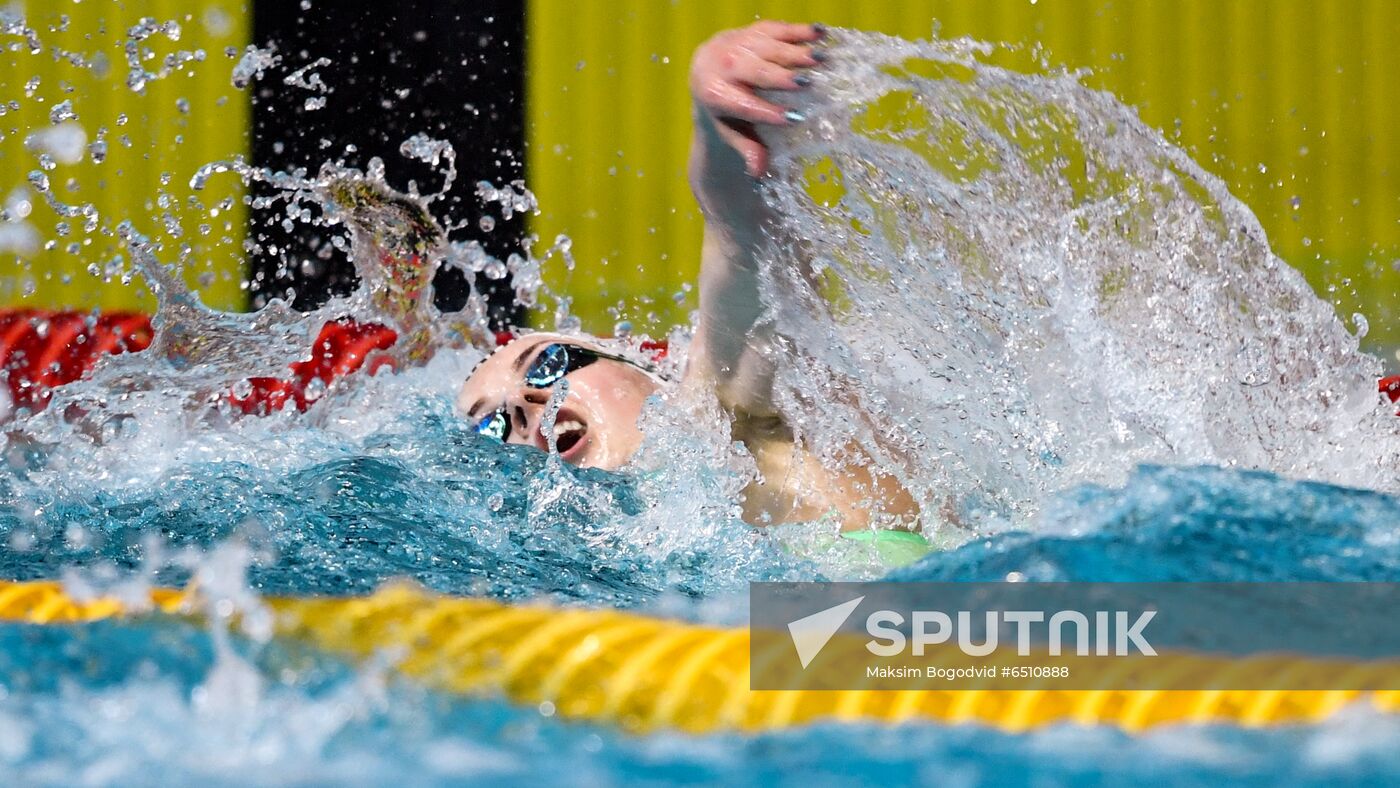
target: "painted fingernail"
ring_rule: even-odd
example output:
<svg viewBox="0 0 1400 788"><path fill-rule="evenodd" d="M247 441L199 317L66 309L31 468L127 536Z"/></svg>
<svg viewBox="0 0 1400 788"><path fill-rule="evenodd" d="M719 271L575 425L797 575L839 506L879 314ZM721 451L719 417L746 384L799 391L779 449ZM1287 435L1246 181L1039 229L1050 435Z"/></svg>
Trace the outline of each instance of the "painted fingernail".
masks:
<svg viewBox="0 0 1400 788"><path fill-rule="evenodd" d="M827 62L829 56L826 50L821 48L813 48L810 52L811 58L819 63Z"/></svg>
<svg viewBox="0 0 1400 788"><path fill-rule="evenodd" d="M806 121L806 116L802 113L796 110L787 110L784 114L784 118L791 123L800 123Z"/></svg>
<svg viewBox="0 0 1400 788"><path fill-rule="evenodd" d="M821 37L826 37L828 30L827 26L821 23L812 23L811 27L816 34Z"/></svg>
<svg viewBox="0 0 1400 788"><path fill-rule="evenodd" d="M809 87L812 83L812 79L808 76L804 74L798 74L793 76L792 82L799 87Z"/></svg>

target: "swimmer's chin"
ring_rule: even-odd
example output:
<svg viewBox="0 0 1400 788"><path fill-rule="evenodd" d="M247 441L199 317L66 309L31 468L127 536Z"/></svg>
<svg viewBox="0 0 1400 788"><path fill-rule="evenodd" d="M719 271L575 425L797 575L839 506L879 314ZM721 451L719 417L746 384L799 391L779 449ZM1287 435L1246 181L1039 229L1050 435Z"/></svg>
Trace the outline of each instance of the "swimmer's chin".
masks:
<svg viewBox="0 0 1400 788"><path fill-rule="evenodd" d="M623 471L641 447L642 433L635 429L599 428L599 420L590 418L594 413L587 409L573 411L561 410L557 424L565 428L556 434L556 446L562 459L566 462L577 467L616 472Z"/></svg>
<svg viewBox="0 0 1400 788"><path fill-rule="evenodd" d="M618 472L623 470L631 459L631 453L620 455L611 449L605 436L601 436L591 433L586 433L567 449L560 447L559 454L564 461L579 468Z"/></svg>
<svg viewBox="0 0 1400 788"><path fill-rule="evenodd" d="M564 462L581 469L592 469L613 472L621 471L627 464L626 458L620 461L598 446L591 437L586 436L567 448L559 448L557 453ZM530 447L548 454L550 449L532 446Z"/></svg>
<svg viewBox="0 0 1400 788"><path fill-rule="evenodd" d="M559 452L564 461L581 468L596 469L613 472L620 471L627 464L628 457L617 457L609 450L604 439L595 434L585 434L569 452Z"/></svg>

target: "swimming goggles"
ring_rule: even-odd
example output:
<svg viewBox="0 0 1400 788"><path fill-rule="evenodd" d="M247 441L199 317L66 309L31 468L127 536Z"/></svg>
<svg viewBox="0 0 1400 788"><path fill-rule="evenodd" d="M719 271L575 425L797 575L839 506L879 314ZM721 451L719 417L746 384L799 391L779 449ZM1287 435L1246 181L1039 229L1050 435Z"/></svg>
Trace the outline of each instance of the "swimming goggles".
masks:
<svg viewBox="0 0 1400 788"><path fill-rule="evenodd" d="M549 389L570 374L603 359L621 362L651 373L649 368L625 357L589 349L581 346L559 343L551 343L543 346L525 370L523 381L526 386L536 389ZM476 433L507 442L512 434L511 420L506 408L502 407L487 415L476 424Z"/></svg>

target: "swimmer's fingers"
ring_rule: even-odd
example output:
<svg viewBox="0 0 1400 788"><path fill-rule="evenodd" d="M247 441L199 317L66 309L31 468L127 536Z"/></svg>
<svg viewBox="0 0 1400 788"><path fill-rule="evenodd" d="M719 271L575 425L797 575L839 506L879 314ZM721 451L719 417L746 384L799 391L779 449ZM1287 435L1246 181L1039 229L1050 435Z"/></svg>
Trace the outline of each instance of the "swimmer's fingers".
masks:
<svg viewBox="0 0 1400 788"><path fill-rule="evenodd" d="M758 95L755 90L796 90L810 83L798 69L817 67L824 58L810 46L825 38L825 30L819 26L776 22L758 22L746 28L719 33L697 49L691 63L690 82L697 107L709 120L721 141L741 155L749 175L760 177L766 172L769 155L755 128L764 125L785 125L803 120L801 115Z"/></svg>
<svg viewBox="0 0 1400 788"><path fill-rule="evenodd" d="M813 56L813 47L790 43L767 37L761 37L749 43L748 50L754 55L770 63L787 68L812 68L818 66L822 61Z"/></svg>
<svg viewBox="0 0 1400 788"><path fill-rule="evenodd" d="M802 23L791 23L769 20L757 21L748 28L780 41L791 43L811 43L822 39L825 35L825 29L818 25Z"/></svg>
<svg viewBox="0 0 1400 788"><path fill-rule="evenodd" d="M765 89L794 90L803 87L803 82L798 79L798 72L754 54L749 54L744 57L737 59L730 73L731 78L754 88Z"/></svg>
<svg viewBox="0 0 1400 788"><path fill-rule="evenodd" d="M746 171L751 177L760 178L766 173L769 155L767 148L758 138L756 132L751 124L741 121L722 121L716 124L716 130L722 141L737 152L743 159Z"/></svg>
<svg viewBox="0 0 1400 788"><path fill-rule="evenodd" d="M789 122L785 114L787 109L755 95L748 86L728 79L711 78L696 86L695 95L697 100L705 110L720 118L774 125L783 125Z"/></svg>

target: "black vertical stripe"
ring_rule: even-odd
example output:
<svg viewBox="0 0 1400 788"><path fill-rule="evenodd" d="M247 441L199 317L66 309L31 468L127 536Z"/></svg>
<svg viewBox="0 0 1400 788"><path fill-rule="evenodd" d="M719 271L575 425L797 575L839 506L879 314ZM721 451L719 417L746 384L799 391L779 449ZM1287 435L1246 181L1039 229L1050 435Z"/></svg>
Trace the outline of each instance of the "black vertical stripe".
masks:
<svg viewBox="0 0 1400 788"><path fill-rule="evenodd" d="M442 179L427 166L401 157L398 147L407 137L419 132L450 141L458 153L459 180L444 210L471 223L452 237L480 240L492 254L504 255L516 249L525 229L522 216L506 221L478 204L472 185L479 180L506 182L524 177L524 3L519 0L404 0L391 4L361 0L256 0L253 5L255 44L274 47L283 60L254 87L253 156L255 164L280 169L304 167L314 173L323 161L345 157L346 163L363 169L374 155L386 161L389 183L403 190L414 180L422 192L438 191ZM253 206L250 240L252 304L258 307L270 297L293 294L300 309L312 308L353 287L353 270L344 255L330 248L325 231L304 227L284 230L284 206L279 202L267 207ZM314 93L282 84L285 75L323 56L333 62L316 70L332 90L323 109L307 110L303 104ZM456 272L443 272L436 281L438 306L457 309L466 298L465 284ZM493 311L499 322L516 322L508 290L502 286L493 296ZM479 227L482 214L495 215L495 228L487 232ZM254 195L267 196L266 187L257 187Z"/></svg>

